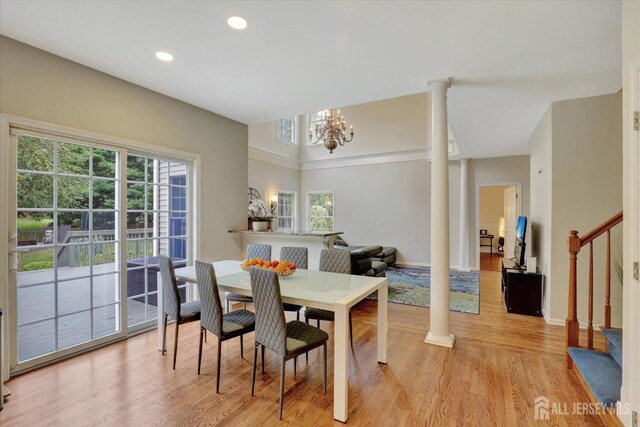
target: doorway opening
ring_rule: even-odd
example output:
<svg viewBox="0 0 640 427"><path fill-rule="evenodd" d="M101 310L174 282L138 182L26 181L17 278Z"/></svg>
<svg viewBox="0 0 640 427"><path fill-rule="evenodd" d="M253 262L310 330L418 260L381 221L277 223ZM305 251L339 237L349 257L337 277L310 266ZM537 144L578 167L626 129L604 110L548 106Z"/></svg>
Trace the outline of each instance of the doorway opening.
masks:
<svg viewBox="0 0 640 427"><path fill-rule="evenodd" d="M509 258L513 257L517 217L520 211L518 196L519 190L517 185L493 185L489 186L480 186L478 193L479 197L476 224L477 248L479 256L478 263L480 270L491 271L501 271L502 260L505 255Z"/></svg>

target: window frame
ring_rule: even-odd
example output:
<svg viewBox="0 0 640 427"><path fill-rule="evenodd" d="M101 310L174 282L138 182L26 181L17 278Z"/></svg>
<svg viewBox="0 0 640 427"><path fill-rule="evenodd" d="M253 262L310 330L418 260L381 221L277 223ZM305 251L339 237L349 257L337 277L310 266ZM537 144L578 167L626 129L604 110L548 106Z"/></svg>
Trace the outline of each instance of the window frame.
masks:
<svg viewBox="0 0 640 427"><path fill-rule="evenodd" d="M308 232L314 232L314 230L311 230L311 196L317 194L331 194L332 198L331 198L333 209L333 215L329 216L321 217L324 218L332 218L332 226L331 230L323 231L326 233L330 233L335 231L335 220L336 216L335 203L335 190L329 190L323 191L318 190L314 191L310 191L306 193L307 197L307 201L306 208L307 209L306 216L306 222ZM319 216L315 218L320 218Z"/></svg>
<svg viewBox="0 0 640 427"><path fill-rule="evenodd" d="M310 147L323 147L324 145L323 141L319 141L314 143L312 141L315 136L315 135L310 138L308 133L305 133L306 145ZM311 114L315 114L317 119L318 112L319 113L326 111L324 110L320 110L313 113L308 113L306 117L307 119L307 124L306 128L308 129L315 128L315 122L318 120L313 121L313 125L312 126Z"/></svg>
<svg viewBox="0 0 640 427"><path fill-rule="evenodd" d="M298 144L298 137L299 121L298 116L292 116L280 118L276 120L276 140L280 142L289 144L297 146ZM280 123L284 120L289 120L291 123L291 140L281 138L279 131L281 127Z"/></svg>
<svg viewBox="0 0 640 427"><path fill-rule="evenodd" d="M298 231L298 227L297 212L298 211L297 206L297 191L278 188L277 190L278 204L278 208L280 205L280 194L287 194L292 195L291 216L282 217L278 215L276 216L277 220L276 222L278 231L281 231L280 227L279 218L291 218L292 224L291 228L281 229L284 231L289 231L294 232Z"/></svg>

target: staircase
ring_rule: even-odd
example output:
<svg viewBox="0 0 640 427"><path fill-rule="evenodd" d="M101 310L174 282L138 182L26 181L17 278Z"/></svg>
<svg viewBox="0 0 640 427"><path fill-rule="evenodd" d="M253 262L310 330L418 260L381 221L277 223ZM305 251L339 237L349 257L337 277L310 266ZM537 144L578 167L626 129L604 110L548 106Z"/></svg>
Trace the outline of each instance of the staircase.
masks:
<svg viewBox="0 0 640 427"><path fill-rule="evenodd" d="M583 383L594 400L605 407L615 407L620 398L620 394L622 379L622 331L611 327L611 307L610 303L611 287L611 229L622 222L624 212L620 212L594 229L580 237L578 231L572 230L569 236L568 244L570 264L569 277L569 297L568 316L566 320L566 338L567 362L569 370L575 367L576 373ZM606 339L607 347L605 352L594 350L593 307L594 284L593 275L593 240L606 233L607 240L604 319L605 323L602 332ZM577 260L578 254L583 247L589 245L589 296L587 338L586 348L580 347L579 336L579 325L577 317Z"/></svg>
<svg viewBox="0 0 640 427"><path fill-rule="evenodd" d="M605 407L615 407L616 403L620 400L620 394L622 379L622 330L605 329L601 332L605 335L607 342L607 352L578 348L569 348L568 352L573 364L577 369L583 381L588 387L596 401Z"/></svg>

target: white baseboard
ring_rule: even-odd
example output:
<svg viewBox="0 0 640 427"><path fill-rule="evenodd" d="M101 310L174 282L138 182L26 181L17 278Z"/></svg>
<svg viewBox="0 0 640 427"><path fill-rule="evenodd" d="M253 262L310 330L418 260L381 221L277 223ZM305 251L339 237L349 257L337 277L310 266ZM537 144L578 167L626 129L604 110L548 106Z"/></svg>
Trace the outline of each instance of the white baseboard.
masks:
<svg viewBox="0 0 640 427"><path fill-rule="evenodd" d="M553 325L562 326L566 326L566 319L550 318L547 314L543 308L542 313L546 323ZM588 322L579 322L579 328L584 330L588 329ZM593 328L598 331L603 325L594 323ZM612 327L620 327L616 325L612 325Z"/></svg>
<svg viewBox="0 0 640 427"><path fill-rule="evenodd" d="M405 261L398 261L395 265L399 267L427 268L431 268L430 263L415 262ZM450 266L451 270L467 272L473 271L477 271L477 268L473 267L462 267L454 265Z"/></svg>
<svg viewBox="0 0 640 427"><path fill-rule="evenodd" d="M430 268L430 263L415 262L403 261L399 261L394 265L401 267L411 267L426 268Z"/></svg>

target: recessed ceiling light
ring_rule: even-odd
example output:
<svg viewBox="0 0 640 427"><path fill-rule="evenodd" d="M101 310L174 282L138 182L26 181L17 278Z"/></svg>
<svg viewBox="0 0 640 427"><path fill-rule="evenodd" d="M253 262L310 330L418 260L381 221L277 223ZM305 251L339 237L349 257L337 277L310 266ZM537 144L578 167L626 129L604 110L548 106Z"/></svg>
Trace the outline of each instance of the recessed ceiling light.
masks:
<svg viewBox="0 0 640 427"><path fill-rule="evenodd" d="M240 16L232 16L227 19L227 24L232 28L238 30L242 30L246 28L248 24L246 19Z"/></svg>
<svg viewBox="0 0 640 427"><path fill-rule="evenodd" d="M159 51L155 53L156 58L160 60L168 62L173 61L174 58L173 55L167 52L161 51Z"/></svg>

